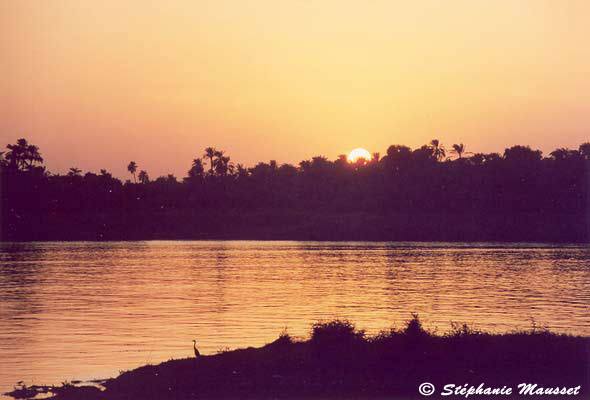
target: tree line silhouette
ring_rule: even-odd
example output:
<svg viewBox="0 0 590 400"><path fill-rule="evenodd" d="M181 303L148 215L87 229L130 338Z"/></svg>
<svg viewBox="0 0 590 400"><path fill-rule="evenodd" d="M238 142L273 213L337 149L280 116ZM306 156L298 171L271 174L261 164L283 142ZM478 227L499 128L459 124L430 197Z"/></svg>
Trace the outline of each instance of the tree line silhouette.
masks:
<svg viewBox="0 0 590 400"><path fill-rule="evenodd" d="M384 156L376 152L370 160L348 161L345 154L332 161L320 155L296 165L261 162L250 168L232 162L226 153L209 146L193 161L185 177L180 180L171 174L151 180L146 170L131 160L127 168L132 178L123 182L103 168L98 174L73 167L64 175L50 173L43 165L44 161L38 147L20 139L0 155L2 230L2 240L74 239L237 238L290 239L464 240L587 241L589 236L588 199L590 172L590 143L583 143L576 151L560 147L544 158L541 151L518 145L505 149L504 153L469 153L464 144L454 144L449 153L437 139L416 149L401 145L391 145Z"/></svg>

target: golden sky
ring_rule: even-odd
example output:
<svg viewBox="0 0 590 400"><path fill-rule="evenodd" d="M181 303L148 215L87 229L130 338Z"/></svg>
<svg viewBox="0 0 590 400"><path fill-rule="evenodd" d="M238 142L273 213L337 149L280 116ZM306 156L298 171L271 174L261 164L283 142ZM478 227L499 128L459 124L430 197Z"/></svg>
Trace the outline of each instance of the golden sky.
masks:
<svg viewBox="0 0 590 400"><path fill-rule="evenodd" d="M332 159L357 147L384 154L389 144L405 144L415 148L437 137L447 146L462 141L469 151L500 151L513 144L528 144L547 153L557 147L576 148L581 142L590 140L590 1L582 0L451 0L445 1L249 0L233 1L159 0L1 0L0 5L0 146L24 136L39 146L51 172L64 172L73 165L85 171L106 168L119 177L127 177L126 164L133 159L153 177L171 172L181 177L207 145L226 150L235 162L251 165L258 161L296 162L320 154Z"/></svg>

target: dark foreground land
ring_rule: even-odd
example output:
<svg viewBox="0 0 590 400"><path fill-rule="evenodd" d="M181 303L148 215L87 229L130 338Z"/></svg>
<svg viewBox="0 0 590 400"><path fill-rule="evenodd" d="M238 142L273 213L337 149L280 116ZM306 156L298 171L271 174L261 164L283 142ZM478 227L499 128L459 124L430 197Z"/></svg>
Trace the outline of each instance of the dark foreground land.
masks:
<svg viewBox="0 0 590 400"><path fill-rule="evenodd" d="M540 398L589 398L590 371L589 366L590 338L555 334L534 328L529 331L498 335L474 331L466 326L453 326L451 333L436 335L423 330L418 319L414 317L403 330L390 330L373 337L367 337L346 320L314 324L310 341L295 342L284 333L275 341L261 348L248 348L195 358L168 361L158 365L148 365L122 374L103 383L104 389L66 385L57 388L47 387L20 388L8 394L16 398L25 398L39 391L50 391L56 400L78 399L101 400L146 399L222 399L236 398L261 399L325 399L348 398L411 399L424 398L417 390L422 382L433 383L437 391L430 398L465 398L465 393L441 397L443 386L451 384L463 387L502 389L512 388L512 394L472 394L466 398L477 399ZM519 394L521 383L537 384L534 390L570 390L570 394Z"/></svg>

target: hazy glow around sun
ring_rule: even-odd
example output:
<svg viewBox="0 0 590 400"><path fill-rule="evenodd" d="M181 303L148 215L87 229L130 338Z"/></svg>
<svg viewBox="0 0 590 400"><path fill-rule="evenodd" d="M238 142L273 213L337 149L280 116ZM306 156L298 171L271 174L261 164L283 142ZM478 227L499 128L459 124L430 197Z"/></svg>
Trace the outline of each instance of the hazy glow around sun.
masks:
<svg viewBox="0 0 590 400"><path fill-rule="evenodd" d="M370 161L372 156L371 155L368 151L362 148L356 148L349 153L348 157L348 161L351 162L355 162L359 159L364 159L368 161Z"/></svg>

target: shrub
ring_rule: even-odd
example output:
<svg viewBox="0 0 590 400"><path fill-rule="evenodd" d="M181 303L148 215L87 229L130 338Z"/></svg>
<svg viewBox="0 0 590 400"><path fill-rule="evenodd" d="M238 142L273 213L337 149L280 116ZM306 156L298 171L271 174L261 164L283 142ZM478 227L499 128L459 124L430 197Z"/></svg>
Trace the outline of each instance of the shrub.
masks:
<svg viewBox="0 0 590 400"><path fill-rule="evenodd" d="M347 320L334 320L329 322L317 322L312 326L311 341L312 345L320 346L329 345L335 345L350 344L363 341L365 336L364 330L357 331L355 325Z"/></svg>
<svg viewBox="0 0 590 400"><path fill-rule="evenodd" d="M412 315L412 319L408 321L405 329L404 334L409 338L417 339L422 338L430 337L430 333L424 329L420 320L417 314L413 313Z"/></svg>
<svg viewBox="0 0 590 400"><path fill-rule="evenodd" d="M451 322L451 328L450 332L445 335L448 337L453 337L458 338L463 337L474 337L483 335L482 331L475 329L471 327L465 323L462 324L454 322Z"/></svg>
<svg viewBox="0 0 590 400"><path fill-rule="evenodd" d="M287 328L284 328L282 332L280 334L277 340L276 340L272 343L279 345L288 345L293 343L293 339L289 334L287 330Z"/></svg>

